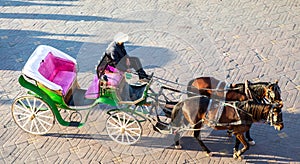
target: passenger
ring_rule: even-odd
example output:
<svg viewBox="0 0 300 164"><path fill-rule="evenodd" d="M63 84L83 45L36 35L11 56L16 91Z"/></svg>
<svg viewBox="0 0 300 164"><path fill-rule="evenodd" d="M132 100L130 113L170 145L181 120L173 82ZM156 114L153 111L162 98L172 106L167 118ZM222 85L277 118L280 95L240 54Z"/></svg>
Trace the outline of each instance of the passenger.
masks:
<svg viewBox="0 0 300 164"><path fill-rule="evenodd" d="M109 64L114 67L122 71L131 72L130 69L133 68L138 74L140 80L146 82L150 81L149 80L149 77L144 70L140 61L139 58L135 57L130 57L127 53L125 49L124 42L128 41L129 36L128 35L121 32L120 32L115 35L114 40L112 43L110 43L105 52L105 53L111 61L109 61Z"/></svg>

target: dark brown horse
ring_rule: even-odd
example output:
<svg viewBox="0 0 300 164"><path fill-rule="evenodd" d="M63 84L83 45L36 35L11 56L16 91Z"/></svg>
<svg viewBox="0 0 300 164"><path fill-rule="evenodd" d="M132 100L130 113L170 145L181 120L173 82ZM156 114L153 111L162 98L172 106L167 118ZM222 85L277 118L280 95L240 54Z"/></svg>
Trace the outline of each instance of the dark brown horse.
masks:
<svg viewBox="0 0 300 164"><path fill-rule="evenodd" d="M277 102L282 104L281 95L281 91L277 80L275 83L265 82L252 83L248 81L244 83L232 84L227 84L223 81L220 81L212 77L200 77L189 81L187 89L188 93L188 97L199 95L205 95L211 98L223 99L227 101L244 101L249 99L253 99L256 103L261 104L268 104ZM246 137L250 145L254 145L255 144L254 140L250 136L250 131L246 131ZM235 93L237 92L245 96L238 95ZM230 134L230 131L227 132Z"/></svg>
<svg viewBox="0 0 300 164"><path fill-rule="evenodd" d="M191 126L195 129L194 136L200 145L202 150L206 151L207 155L211 155L210 153L211 151L207 148L203 142L200 137L200 130L203 124L206 124L216 130L223 130L230 129L236 137L236 142L234 147L234 151L233 158L240 158L243 153L249 149L249 145L246 141L244 137L244 132L248 131L252 123L258 121L264 120L268 122L278 130L283 129L283 123L281 109L283 104L257 104L253 101L238 101L227 103L224 101L214 100L209 98L205 96L194 96L180 102L174 106L171 117L172 121L172 126L177 127L186 127L188 123ZM175 146L179 146L179 138L180 134L176 133L175 140ZM238 149L241 142L243 144L243 148L239 150Z"/></svg>

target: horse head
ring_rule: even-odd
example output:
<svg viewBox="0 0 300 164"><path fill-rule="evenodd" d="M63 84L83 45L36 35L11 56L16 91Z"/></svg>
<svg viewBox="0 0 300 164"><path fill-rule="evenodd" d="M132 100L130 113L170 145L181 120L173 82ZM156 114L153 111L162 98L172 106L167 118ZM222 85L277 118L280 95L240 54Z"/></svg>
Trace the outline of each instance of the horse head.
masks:
<svg viewBox="0 0 300 164"><path fill-rule="evenodd" d="M282 130L284 126L283 122L282 113L282 109L283 105L282 102L280 102L272 104L272 106L268 113L268 116L267 121L271 124L269 125L274 126L275 129L280 131L281 130Z"/></svg>
<svg viewBox="0 0 300 164"><path fill-rule="evenodd" d="M265 101L267 101L267 103L280 103L282 104L281 94L281 90L278 84L278 80L276 80L275 83L270 83L266 86L264 92L265 90L264 96L265 94Z"/></svg>

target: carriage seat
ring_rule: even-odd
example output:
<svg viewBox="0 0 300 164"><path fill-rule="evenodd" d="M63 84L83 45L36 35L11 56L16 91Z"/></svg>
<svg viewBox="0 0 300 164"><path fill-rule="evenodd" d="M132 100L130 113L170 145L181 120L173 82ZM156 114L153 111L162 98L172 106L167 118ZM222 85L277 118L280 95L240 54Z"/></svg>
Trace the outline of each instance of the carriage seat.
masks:
<svg viewBox="0 0 300 164"><path fill-rule="evenodd" d="M76 78L76 64L71 61L70 60L61 58L53 55L50 51L47 56L42 60L38 69L39 73L43 76L48 80L60 86L61 86L63 95L66 95Z"/></svg>
<svg viewBox="0 0 300 164"><path fill-rule="evenodd" d="M144 100L146 96L145 93L148 88L148 85L151 83L146 83L142 85L132 85L127 83L125 79L126 78L123 78L120 83L118 87L117 89L116 87L116 94L119 100L119 104L136 104Z"/></svg>
<svg viewBox="0 0 300 164"><path fill-rule="evenodd" d="M104 77L106 83L105 86L107 88L114 88L118 87L119 84L123 76L121 75L124 73L111 66L107 65L107 66L102 77ZM93 80L86 93L85 94L85 98L90 99L95 99L99 97L99 92L100 94L99 87L99 79L97 75L95 75Z"/></svg>

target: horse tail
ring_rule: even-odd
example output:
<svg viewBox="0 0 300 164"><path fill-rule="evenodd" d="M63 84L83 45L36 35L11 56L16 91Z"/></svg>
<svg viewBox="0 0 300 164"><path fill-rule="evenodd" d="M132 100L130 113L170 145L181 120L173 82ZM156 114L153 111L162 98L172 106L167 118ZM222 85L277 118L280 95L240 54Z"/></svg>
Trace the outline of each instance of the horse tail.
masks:
<svg viewBox="0 0 300 164"><path fill-rule="evenodd" d="M177 103L173 108L171 116L171 120L173 121L178 114L181 109L182 111L182 108L184 104L184 102L180 101L182 102Z"/></svg>
<svg viewBox="0 0 300 164"><path fill-rule="evenodd" d="M175 123L175 126L177 126L177 125L181 120L180 121L181 116L179 115L182 115L182 110L184 103L182 100L181 102L177 103L173 108L171 116L171 122Z"/></svg>

